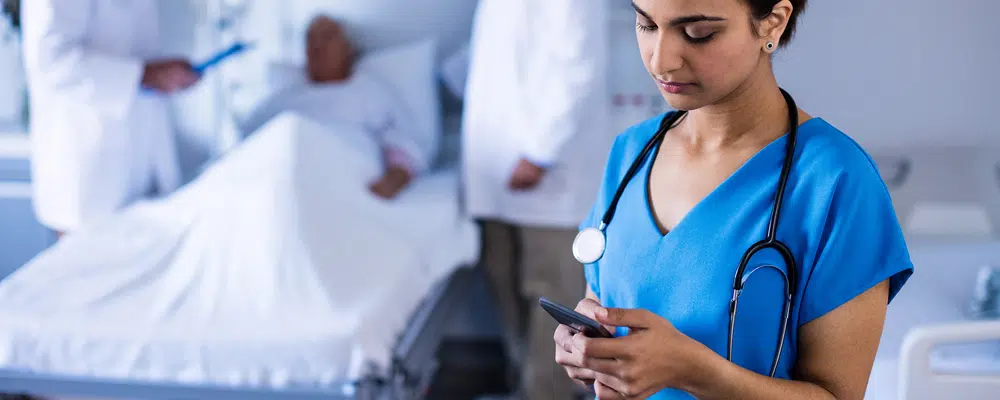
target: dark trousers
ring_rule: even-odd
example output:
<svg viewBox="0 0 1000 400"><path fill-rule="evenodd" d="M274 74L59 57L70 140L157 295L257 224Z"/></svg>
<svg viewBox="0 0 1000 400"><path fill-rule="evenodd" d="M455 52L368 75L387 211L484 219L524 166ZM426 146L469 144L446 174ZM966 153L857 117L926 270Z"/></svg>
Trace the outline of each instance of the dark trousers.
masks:
<svg viewBox="0 0 1000 400"><path fill-rule="evenodd" d="M575 384L567 377L565 370L554 361L555 349L553 337L557 324L537 303L539 297L545 297L573 308L585 295L585 281L583 267L572 255L571 246L576 233L576 229L555 229L524 227L493 221L482 221L483 239L482 263L486 271L506 329L505 338L513 359L521 367L520 394L528 400L573 399L578 391Z"/></svg>

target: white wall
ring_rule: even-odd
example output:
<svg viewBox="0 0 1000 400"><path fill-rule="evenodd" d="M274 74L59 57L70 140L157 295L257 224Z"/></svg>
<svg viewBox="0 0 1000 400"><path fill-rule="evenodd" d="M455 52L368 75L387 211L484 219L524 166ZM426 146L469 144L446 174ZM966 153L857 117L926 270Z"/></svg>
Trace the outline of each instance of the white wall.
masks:
<svg viewBox="0 0 1000 400"><path fill-rule="evenodd" d="M927 145L976 145L986 142L1000 147L1000 130L993 118L1000 110L1000 27L995 21L1000 15L1000 0L961 0L948 2L937 0L848 0L826 1L812 0L800 22L798 33L790 46L776 54L776 71L780 84L791 92L803 108L832 122L867 147L874 148ZM616 66L620 74L614 83L621 93L655 93L638 56L633 29L634 13L626 1L611 0L619 13L614 22Z"/></svg>
<svg viewBox="0 0 1000 400"><path fill-rule="evenodd" d="M1000 110L1000 27L995 21L1000 15L1000 2L993 0L965 0L951 1L929 0L853 0L819 1L810 1L801 23L799 34L790 47L778 57L777 71L781 84L794 94L802 107L826 118L867 146L877 147L928 144L956 145L989 142L1000 145L1000 134L994 118Z"/></svg>

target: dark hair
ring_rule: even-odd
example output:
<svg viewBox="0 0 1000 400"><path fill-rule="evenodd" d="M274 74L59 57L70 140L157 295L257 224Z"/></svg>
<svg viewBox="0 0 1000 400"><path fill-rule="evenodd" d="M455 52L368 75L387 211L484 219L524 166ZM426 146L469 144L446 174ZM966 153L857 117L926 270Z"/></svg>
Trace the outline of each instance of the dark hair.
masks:
<svg viewBox="0 0 1000 400"><path fill-rule="evenodd" d="M806 7L807 0L790 0L793 8L791 15L789 17L786 28L780 39L779 47L787 45L793 36L797 26L797 22L799 17ZM750 9L751 15L755 26L757 21L764 19L771 14L773 7L781 0L743 0Z"/></svg>

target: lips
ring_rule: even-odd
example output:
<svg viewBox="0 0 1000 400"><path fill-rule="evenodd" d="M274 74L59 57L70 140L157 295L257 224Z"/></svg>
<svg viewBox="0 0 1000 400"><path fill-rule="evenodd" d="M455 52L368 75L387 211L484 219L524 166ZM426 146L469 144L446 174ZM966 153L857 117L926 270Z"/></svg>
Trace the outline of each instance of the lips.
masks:
<svg viewBox="0 0 1000 400"><path fill-rule="evenodd" d="M666 81L657 79L658 83L666 92L674 94L679 94L685 92L695 85L690 83L677 82L673 81Z"/></svg>

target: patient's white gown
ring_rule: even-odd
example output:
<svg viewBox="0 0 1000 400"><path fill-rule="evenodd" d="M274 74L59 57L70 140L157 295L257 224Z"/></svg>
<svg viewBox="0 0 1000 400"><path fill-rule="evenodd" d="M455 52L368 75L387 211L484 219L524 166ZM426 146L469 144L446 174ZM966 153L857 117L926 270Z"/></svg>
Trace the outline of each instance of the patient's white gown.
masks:
<svg viewBox="0 0 1000 400"><path fill-rule="evenodd" d="M369 182L381 173L378 142L355 124L318 123L288 111L271 119L243 144L204 172L203 176L166 199L144 202L84 231L70 235L0 283L0 367L48 373L274 387L327 385L360 375L370 366L385 367L391 356L391 349L407 320L434 285L456 267L474 262L478 255L476 226L459 213L457 174L448 168L421 178L393 202L380 201L366 190Z"/></svg>

